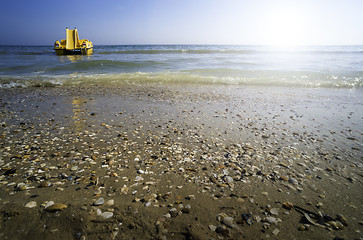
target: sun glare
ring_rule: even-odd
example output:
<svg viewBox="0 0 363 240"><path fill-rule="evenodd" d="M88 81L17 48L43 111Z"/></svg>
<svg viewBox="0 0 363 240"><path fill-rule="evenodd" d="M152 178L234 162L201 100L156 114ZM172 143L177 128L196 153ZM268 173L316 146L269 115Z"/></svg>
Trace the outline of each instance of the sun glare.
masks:
<svg viewBox="0 0 363 240"><path fill-rule="evenodd" d="M302 11L303 10L289 7L283 7L272 10L269 15L266 16L266 32L268 39L269 44L273 45L284 46L290 46L301 45L306 44L309 38L307 28L307 21L306 16L302 14Z"/></svg>

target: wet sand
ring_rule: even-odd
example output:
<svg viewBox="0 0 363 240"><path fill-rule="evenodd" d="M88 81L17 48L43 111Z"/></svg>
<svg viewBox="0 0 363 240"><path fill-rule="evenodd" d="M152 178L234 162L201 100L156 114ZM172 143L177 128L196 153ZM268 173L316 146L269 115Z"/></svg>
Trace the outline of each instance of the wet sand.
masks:
<svg viewBox="0 0 363 240"><path fill-rule="evenodd" d="M363 125L362 90L249 87L217 85L127 85L112 87L89 86L85 87L21 88L0 90L0 168L0 239L362 239L362 161Z"/></svg>

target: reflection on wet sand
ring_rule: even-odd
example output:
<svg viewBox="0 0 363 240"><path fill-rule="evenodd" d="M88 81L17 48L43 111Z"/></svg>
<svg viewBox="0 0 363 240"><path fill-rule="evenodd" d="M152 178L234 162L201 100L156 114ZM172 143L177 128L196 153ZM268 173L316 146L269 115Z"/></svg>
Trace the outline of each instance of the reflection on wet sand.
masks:
<svg viewBox="0 0 363 240"><path fill-rule="evenodd" d="M85 98L79 97L73 97L72 101L73 121L75 128L76 132L79 132L85 128L86 121L85 114Z"/></svg>

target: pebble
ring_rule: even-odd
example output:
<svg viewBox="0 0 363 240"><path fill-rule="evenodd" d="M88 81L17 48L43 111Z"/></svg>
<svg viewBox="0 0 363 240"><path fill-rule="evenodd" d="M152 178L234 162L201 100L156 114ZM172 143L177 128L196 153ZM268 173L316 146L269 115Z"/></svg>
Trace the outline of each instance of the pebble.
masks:
<svg viewBox="0 0 363 240"><path fill-rule="evenodd" d="M270 213L273 215L277 216L279 214L279 210L276 208L272 208L271 210L270 208Z"/></svg>
<svg viewBox="0 0 363 240"><path fill-rule="evenodd" d="M138 176L136 176L134 181L139 182L137 181L142 181L144 179L142 177Z"/></svg>
<svg viewBox="0 0 363 240"><path fill-rule="evenodd" d="M275 236L279 234L280 230L278 229L276 229L272 231L272 234L276 235Z"/></svg>
<svg viewBox="0 0 363 240"><path fill-rule="evenodd" d="M217 227L213 225L210 225L208 226L210 230L214 232L215 230L216 232Z"/></svg>
<svg viewBox="0 0 363 240"><path fill-rule="evenodd" d="M170 212L171 217L175 217L178 216L178 212L176 208L173 208L169 210L169 214Z"/></svg>
<svg viewBox="0 0 363 240"><path fill-rule="evenodd" d="M100 216L102 215L102 213L101 209L97 209L96 212L97 215Z"/></svg>
<svg viewBox="0 0 363 240"><path fill-rule="evenodd" d="M290 178L289 181L291 184L297 185L298 183L298 181L294 178Z"/></svg>
<svg viewBox="0 0 363 240"><path fill-rule="evenodd" d="M218 226L215 231L215 232L224 236L228 236L230 233L229 229L227 227L223 226Z"/></svg>
<svg viewBox="0 0 363 240"><path fill-rule="evenodd" d="M245 213L243 215L242 213L242 218L248 225L252 225L253 224L252 215L253 214ZM259 222L261 220L259 216L256 216L255 218L257 222ZM259 221L257 221L258 217L259 219Z"/></svg>
<svg viewBox="0 0 363 240"><path fill-rule="evenodd" d="M223 223L229 227L232 228L234 227L233 218L231 217L224 217L223 219Z"/></svg>
<svg viewBox="0 0 363 240"><path fill-rule="evenodd" d="M307 230L306 226L304 225L299 225L298 228L299 231L303 231Z"/></svg>
<svg viewBox="0 0 363 240"><path fill-rule="evenodd" d="M233 178L230 176L225 176L224 179L225 182L232 183L233 182Z"/></svg>
<svg viewBox="0 0 363 240"><path fill-rule="evenodd" d="M23 191L29 188L24 184L26 183L19 183L17 186L17 190L19 191Z"/></svg>
<svg viewBox="0 0 363 240"><path fill-rule="evenodd" d="M112 212L103 212L101 215L102 217L106 219L110 218L115 214Z"/></svg>
<svg viewBox="0 0 363 240"><path fill-rule="evenodd" d="M72 166L71 171L77 171L78 170L78 166Z"/></svg>
<svg viewBox="0 0 363 240"><path fill-rule="evenodd" d="M277 225L278 219L277 219L273 217L266 217L266 221L270 223L272 223L276 225Z"/></svg>
<svg viewBox="0 0 363 240"><path fill-rule="evenodd" d="M185 213L189 214L191 209L191 207L188 203L182 210L183 213Z"/></svg>
<svg viewBox="0 0 363 240"><path fill-rule="evenodd" d="M121 193L125 194L126 195L127 195L129 188L130 187L124 186L121 188Z"/></svg>
<svg viewBox="0 0 363 240"><path fill-rule="evenodd" d="M108 200L106 204L110 206L114 205L114 200L112 199L110 200Z"/></svg>
<svg viewBox="0 0 363 240"><path fill-rule="evenodd" d="M93 205L96 206L103 205L104 203L104 198L100 197L102 198L99 198L99 199L95 201Z"/></svg>
<svg viewBox="0 0 363 240"><path fill-rule="evenodd" d="M39 189L40 188L50 187L51 185L51 183L43 181L43 183L42 181L39 185Z"/></svg>

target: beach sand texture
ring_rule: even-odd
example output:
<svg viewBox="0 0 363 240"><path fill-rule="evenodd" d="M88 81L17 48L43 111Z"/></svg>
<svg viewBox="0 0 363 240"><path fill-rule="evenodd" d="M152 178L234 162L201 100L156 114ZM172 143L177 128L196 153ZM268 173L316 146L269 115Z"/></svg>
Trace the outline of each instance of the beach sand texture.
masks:
<svg viewBox="0 0 363 240"><path fill-rule="evenodd" d="M113 88L93 86L0 89L0 145L0 239L362 239L362 234L362 117L361 89L317 89L212 85L188 85L127 84Z"/></svg>

